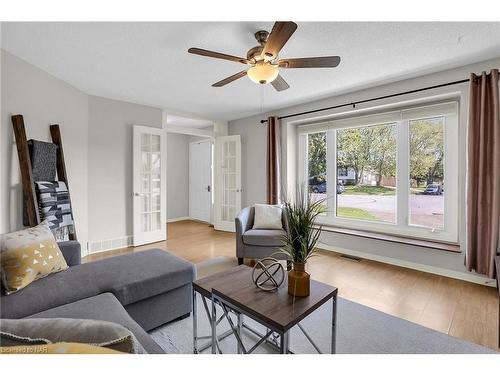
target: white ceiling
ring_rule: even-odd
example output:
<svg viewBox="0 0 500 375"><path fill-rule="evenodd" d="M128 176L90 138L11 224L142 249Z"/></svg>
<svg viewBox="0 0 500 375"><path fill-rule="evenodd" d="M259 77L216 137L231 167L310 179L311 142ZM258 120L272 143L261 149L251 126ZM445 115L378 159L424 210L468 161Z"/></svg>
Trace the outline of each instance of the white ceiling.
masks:
<svg viewBox="0 0 500 375"><path fill-rule="evenodd" d="M210 84L246 68L240 64L187 54L188 47L198 47L241 56L245 56L247 50L257 44L252 34L259 29L271 30L272 22L200 23L168 22L163 23L2 23L2 45L4 49L64 80L89 94L166 108L208 119L229 120L316 99L353 89L420 75L500 56L500 23L386 23L298 22L298 29L281 52L282 57L300 57L330 55L341 55L342 61L337 69L296 69L282 70L282 75L292 87L278 94L270 85L261 87L245 77L223 88L212 88Z"/></svg>

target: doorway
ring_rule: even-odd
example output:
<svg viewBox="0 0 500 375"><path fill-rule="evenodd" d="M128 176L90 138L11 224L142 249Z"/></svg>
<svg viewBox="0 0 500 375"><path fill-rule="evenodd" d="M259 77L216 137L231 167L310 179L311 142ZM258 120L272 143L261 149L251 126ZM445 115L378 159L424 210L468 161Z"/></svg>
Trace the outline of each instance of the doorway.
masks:
<svg viewBox="0 0 500 375"><path fill-rule="evenodd" d="M199 141L190 142L189 147L189 216L191 219L210 223L211 219L212 205L213 201L212 160L213 149L211 139Z"/></svg>
<svg viewBox="0 0 500 375"><path fill-rule="evenodd" d="M166 234L163 226L166 221L166 177L165 173L166 169L166 157L165 132L161 129L142 126L133 126L133 187L134 191L133 204L133 244L136 246L166 240Z"/></svg>

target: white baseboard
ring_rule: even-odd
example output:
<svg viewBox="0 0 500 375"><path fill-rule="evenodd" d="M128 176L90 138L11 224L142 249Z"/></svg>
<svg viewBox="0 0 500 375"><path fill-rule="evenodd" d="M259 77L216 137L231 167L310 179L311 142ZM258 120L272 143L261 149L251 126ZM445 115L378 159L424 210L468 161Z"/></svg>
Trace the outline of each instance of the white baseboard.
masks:
<svg viewBox="0 0 500 375"><path fill-rule="evenodd" d="M179 221L190 220L190 217L186 216L187 217L183 217L171 218L167 220L167 223L170 223Z"/></svg>
<svg viewBox="0 0 500 375"><path fill-rule="evenodd" d="M496 281L477 274L461 272L443 268L403 260L399 259L376 255L358 251L336 247L318 242L317 248L322 250L331 251L342 254L354 256L360 258L372 260L380 262L417 270L438 275L475 283L492 287L496 287Z"/></svg>

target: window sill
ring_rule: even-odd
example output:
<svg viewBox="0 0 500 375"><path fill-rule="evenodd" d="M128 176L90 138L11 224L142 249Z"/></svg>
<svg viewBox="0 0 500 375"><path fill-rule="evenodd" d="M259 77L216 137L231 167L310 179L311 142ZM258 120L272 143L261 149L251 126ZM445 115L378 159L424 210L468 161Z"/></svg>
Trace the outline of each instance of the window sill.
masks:
<svg viewBox="0 0 500 375"><path fill-rule="evenodd" d="M436 241L406 237L389 234L384 234L361 230L344 228L324 225L322 231L354 236L378 240L396 243L398 243L416 246L445 251L457 253L461 253L460 246L457 244L440 242Z"/></svg>

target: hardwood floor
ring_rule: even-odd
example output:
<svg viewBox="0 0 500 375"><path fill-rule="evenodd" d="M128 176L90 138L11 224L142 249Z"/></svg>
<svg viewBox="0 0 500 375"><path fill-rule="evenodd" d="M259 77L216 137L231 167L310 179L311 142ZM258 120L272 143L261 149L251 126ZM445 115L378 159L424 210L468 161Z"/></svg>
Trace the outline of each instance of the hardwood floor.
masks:
<svg viewBox="0 0 500 375"><path fill-rule="evenodd" d="M311 258L307 268L314 279L339 287L339 295L345 298L430 328L498 350L498 293L494 288L368 260L354 261L332 252L321 251L320 256ZM167 250L195 263L219 256L235 257L235 243L234 234L230 233L215 231L206 224L190 221L183 221L168 224L168 241L135 248L127 248L88 256L83 260L87 262L107 257L146 250L154 247Z"/></svg>

